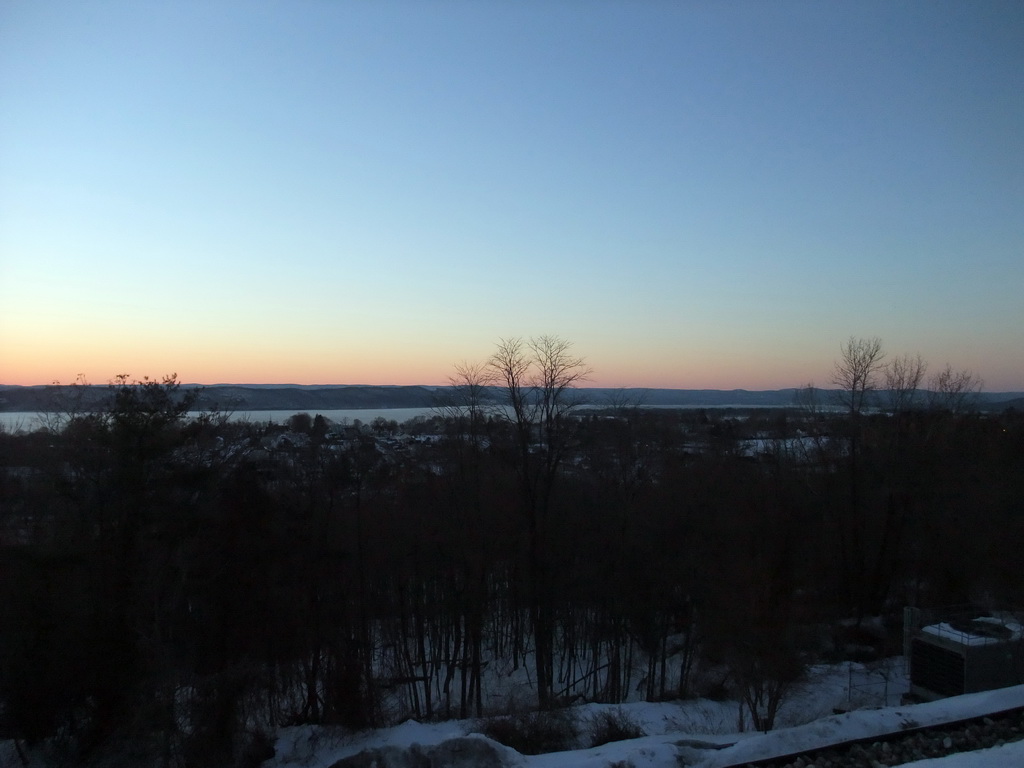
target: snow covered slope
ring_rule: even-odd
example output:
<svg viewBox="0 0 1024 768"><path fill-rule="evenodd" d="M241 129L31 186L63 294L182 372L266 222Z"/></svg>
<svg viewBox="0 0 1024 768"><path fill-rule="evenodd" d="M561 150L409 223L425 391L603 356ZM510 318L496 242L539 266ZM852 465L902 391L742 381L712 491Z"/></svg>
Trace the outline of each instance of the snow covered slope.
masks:
<svg viewBox="0 0 1024 768"><path fill-rule="evenodd" d="M716 768L805 750L849 740L864 739L902 729L943 724L1024 706L1024 685L914 705L865 708L834 715L831 708L852 699L849 684L854 678L847 667L821 669L789 702L783 721L803 723L764 734L735 732L738 714L736 703L702 700L668 703L633 703L616 707L650 735L591 748L533 756L524 756L473 733L475 721L453 721L430 724L409 721L397 727L354 735L322 728L302 727L281 730L276 757L265 765L269 768L328 768L339 761L373 748L380 768L390 764L407 765L434 753L437 745L447 742L461 748L466 742L452 742L468 736L494 746L456 750L453 764L471 768L500 765L506 768L608 768L613 765L637 768L678 768L681 764L697 768ZM1024 765L1024 741L995 748L914 763L915 768L955 768ZM608 706L588 705L577 710L581 723Z"/></svg>

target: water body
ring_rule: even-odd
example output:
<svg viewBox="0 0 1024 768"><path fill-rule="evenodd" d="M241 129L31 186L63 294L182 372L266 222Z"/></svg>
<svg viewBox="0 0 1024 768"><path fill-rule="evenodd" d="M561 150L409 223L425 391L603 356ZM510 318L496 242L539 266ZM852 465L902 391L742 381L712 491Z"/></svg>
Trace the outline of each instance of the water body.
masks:
<svg viewBox="0 0 1024 768"><path fill-rule="evenodd" d="M256 423L267 422L281 424L298 413L307 413L313 417L320 415L333 422L341 424L351 424L358 420L364 423L370 423L380 417L402 423L420 416L431 416L439 413L436 408L426 407L415 408L369 409L332 409L320 411L304 410L285 410L239 411L230 413L231 421L246 421Z"/></svg>
<svg viewBox="0 0 1024 768"><path fill-rule="evenodd" d="M321 411L311 410L268 410L227 412L231 421L283 424L291 417L299 413L307 413L311 416L321 415L336 424L352 424L357 420L367 425L379 417L396 421L400 424L421 416L428 417L445 413L433 407L416 407L411 408L371 409L330 409ZM33 412L0 412L0 428L9 433L36 431L42 427L49 415ZM733 409L744 411L789 407L793 406L752 406L748 404L727 405L642 405L641 408L656 410L724 410ZM583 409L596 406L583 405Z"/></svg>
<svg viewBox="0 0 1024 768"><path fill-rule="evenodd" d="M439 412L435 409L430 407L374 409L340 409L317 411L273 410L228 412L231 421L245 421L255 423L269 423L282 424L297 413L308 413L314 417L319 414L333 422L340 424L353 424L357 419L363 423L370 423L379 417L402 423L420 416L430 416ZM0 427L11 434L20 431L34 431L42 427L48 415L31 412L0 412Z"/></svg>

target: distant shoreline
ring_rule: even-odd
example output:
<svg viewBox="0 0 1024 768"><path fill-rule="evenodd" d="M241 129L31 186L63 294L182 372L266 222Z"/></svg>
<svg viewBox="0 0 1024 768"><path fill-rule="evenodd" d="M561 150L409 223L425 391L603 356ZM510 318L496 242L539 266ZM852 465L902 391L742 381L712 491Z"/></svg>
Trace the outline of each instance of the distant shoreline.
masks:
<svg viewBox="0 0 1024 768"><path fill-rule="evenodd" d="M428 409L454 402L456 391L448 386L372 385L210 385L181 385L184 390L200 389L196 410L319 412L337 410L355 410ZM796 407L801 388L770 390L741 390L638 388L580 388L573 391L588 406L629 407L634 406L700 408L763 408ZM73 394L82 410L100 408L110 391L107 385L76 387L72 385L0 386L0 412L50 413L62 411ZM977 395L977 408L987 411L1024 407L1024 392L983 393ZM820 405L834 404L836 398L836 390L814 389L815 398ZM501 402L501 388L491 387L489 392L492 402ZM885 400L885 392L878 392L881 399Z"/></svg>

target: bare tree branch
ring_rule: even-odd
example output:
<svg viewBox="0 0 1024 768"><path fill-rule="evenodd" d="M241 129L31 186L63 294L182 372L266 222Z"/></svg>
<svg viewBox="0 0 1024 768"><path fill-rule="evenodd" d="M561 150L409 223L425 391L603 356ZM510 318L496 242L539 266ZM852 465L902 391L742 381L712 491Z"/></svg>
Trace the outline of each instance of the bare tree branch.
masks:
<svg viewBox="0 0 1024 768"><path fill-rule="evenodd" d="M901 413L913 408L920 385L927 369L927 364L919 354L912 358L909 354L894 357L884 369L885 387L889 396L892 413Z"/></svg>
<svg viewBox="0 0 1024 768"><path fill-rule="evenodd" d="M933 375L929 381L930 388L928 400L930 409L948 411L952 413L962 412L970 407L983 386L983 381L968 369L956 371L948 363L945 368Z"/></svg>
<svg viewBox="0 0 1024 768"><path fill-rule="evenodd" d="M859 338L851 336L846 343L841 346L841 358L836 362L832 381L840 390L839 394L840 402L854 415L859 414L865 406L871 393L877 388L877 377L885 355L882 348L882 341L879 337Z"/></svg>

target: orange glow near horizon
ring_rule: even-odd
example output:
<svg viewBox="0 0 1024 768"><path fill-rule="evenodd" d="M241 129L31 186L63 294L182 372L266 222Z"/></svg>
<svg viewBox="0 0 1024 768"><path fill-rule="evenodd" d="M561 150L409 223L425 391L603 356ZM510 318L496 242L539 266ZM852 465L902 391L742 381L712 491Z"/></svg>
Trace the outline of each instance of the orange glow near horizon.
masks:
<svg viewBox="0 0 1024 768"><path fill-rule="evenodd" d="M74 382L80 375L91 384L104 384L125 372L133 379L158 378L175 373L181 382L202 384L397 385L445 385L454 374L457 363L484 361L494 348L494 342L471 344L465 355L454 342L438 345L407 343L403 345L372 338L307 344L291 343L283 339L245 338L231 345L225 339L188 339L166 336L149 341L138 331L127 336L111 336L106 344L83 343L69 334L45 338L39 333L26 333L20 344L0 340L6 352L0 385L30 385ZM617 347L587 349L584 343L574 345L573 352L583 357L594 371L583 387L698 389L775 389L807 384L807 371L817 367L827 375L829 363L815 366L788 361L757 367L764 362L707 350L671 357L656 353L653 343L628 349Z"/></svg>
<svg viewBox="0 0 1024 768"><path fill-rule="evenodd" d="M123 372L134 379L162 377L175 372L180 382L201 384L396 385L447 385L460 361L485 361L494 344L477 345L461 356L455 345L392 344L370 339L324 348L294 344L266 343L246 339L237 345L166 338L160 343L147 344L141 336L102 345L85 344L68 335L44 339L30 334L19 343L0 339L4 352L0 384L27 386L74 382L80 375L91 384L105 384ZM830 388L833 363L839 343L835 343L812 349L773 353L743 349L730 353L709 346L669 356L642 344L630 349L615 347L587 349L583 344L572 347L594 370L582 387L619 388L712 389L776 390L813 384ZM1013 369L1012 357L984 368L980 357L952 365L971 369L983 378L985 391L1020 391L1019 372ZM933 371L940 369L946 360L926 357Z"/></svg>
<svg viewBox="0 0 1024 768"><path fill-rule="evenodd" d="M133 380L145 378L158 379L174 373L181 383L208 385L225 384L248 385L293 385L442 386L448 384L455 368L436 367L415 370L383 369L376 367L349 367L344 372L311 366L277 374L269 374L255 366L222 367L121 365L70 365L60 370L41 364L6 370L0 384L11 386L31 386L74 383L80 377L89 384L104 385L123 372ZM823 368L817 375L788 377L777 375L748 376L742 379L735 378L736 371L729 372L691 369L681 374L661 370L596 373L580 384L581 388L724 390L740 389L753 391L797 388L810 384L825 388L832 388L830 368ZM983 378L985 392L1021 391L998 380L990 381Z"/></svg>
<svg viewBox="0 0 1024 768"><path fill-rule="evenodd" d="M69 384L81 377L90 384L105 384L124 372L133 379L150 378L155 380L174 373L180 382L210 385L216 384L377 385L445 385L454 374L456 363L408 365L401 360L364 362L360 364L326 364L321 361L304 362L289 360L286 365L268 364L267 360L246 361L237 359L224 364L208 360L163 364L153 356L141 354L130 358L100 355L87 361L82 354L59 355L68 362L57 369L51 358L22 359L17 367L6 367L0 384L28 386L54 383ZM808 380L778 375L754 375L753 371L724 367L714 369L688 365L675 370L665 365L647 367L610 365L602 369L594 366L594 373L580 386L603 388L729 389L778 389L804 385Z"/></svg>
<svg viewBox="0 0 1024 768"><path fill-rule="evenodd" d="M15 333L0 333L0 385L39 385L74 382L80 374L92 384L105 384L123 372L136 379L177 374L179 381L198 384L399 385L444 386L454 374L457 363L485 361L500 337L489 333L470 335L464 340L452 332L414 338L402 337L393 329L360 337L326 333L313 338L296 327L254 329L253 334L188 333L141 324L125 329L110 324L87 327L88 339L103 338L99 344L70 332L26 323ZM583 387L748 390L773 390L813 385L830 388L832 371L841 340L834 339L769 343L736 334L737 342L724 338L692 339L687 346L668 337L601 337L596 334L574 341L572 352L584 358L593 371ZM982 377L986 391L1019 391L1021 387L1013 356L1005 351L1013 341L1001 341L987 349L971 349L950 361L955 368L968 368ZM920 350L934 372L947 363L937 350Z"/></svg>
<svg viewBox="0 0 1024 768"><path fill-rule="evenodd" d="M248 361L234 360L229 364L218 364L213 361L163 365L149 355L140 355L126 364L124 360L68 358L68 363L57 370L49 359L24 359L19 367L5 370L0 384L29 386L54 383L69 384L81 376L90 384L105 384L121 373L127 373L132 379L157 378L176 373L179 382L209 385L217 384L374 385L446 385L454 374L457 360L447 364L404 365L402 360L345 365L310 362L304 364L268 365L266 360ZM645 368L609 365L603 369L594 366L594 373L579 386L600 388L731 389L765 390L803 386L814 377L788 377L778 374L757 376L754 371L725 367L714 369L688 365L675 370L666 365ZM822 375L815 380L818 385L828 385Z"/></svg>

